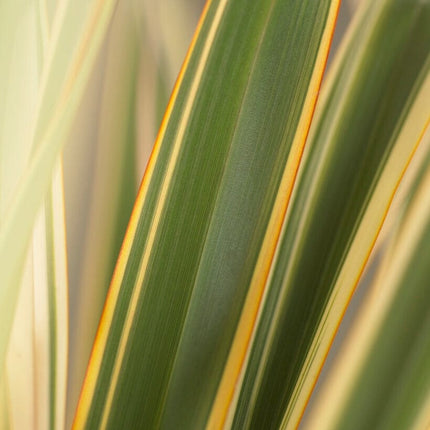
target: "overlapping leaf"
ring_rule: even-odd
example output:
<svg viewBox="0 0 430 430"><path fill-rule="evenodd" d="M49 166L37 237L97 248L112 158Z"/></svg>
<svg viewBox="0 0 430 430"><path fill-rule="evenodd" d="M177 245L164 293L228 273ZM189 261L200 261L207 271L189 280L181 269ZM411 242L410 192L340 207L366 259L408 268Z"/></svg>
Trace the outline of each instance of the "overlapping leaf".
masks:
<svg viewBox="0 0 430 430"><path fill-rule="evenodd" d="M264 282L292 187L314 105L339 2L231 1L209 2L181 74L144 178L108 298L74 424L76 428L154 427L162 426L182 428L221 424L224 420L229 398L212 413L212 405L250 284Z"/></svg>
<svg viewBox="0 0 430 430"><path fill-rule="evenodd" d="M2 318L2 329L0 339L0 367L3 366L6 349L19 290L19 282L36 214L49 187L54 167L85 86L86 81L101 42L112 12L114 1L100 2L82 2L81 8L76 2L59 2L46 57L44 61L35 119L21 128L29 132L24 141L31 145L31 154L17 185L0 227L0 306ZM19 9L21 2L16 4L8 3L6 8L10 7ZM64 52L72 52L72 55L64 55Z"/></svg>
<svg viewBox="0 0 430 430"><path fill-rule="evenodd" d="M275 423L286 428L294 428L299 421L339 322L372 247L398 183L415 149L429 118L427 86L423 84L429 72L429 5L399 1L372 1L365 3L341 51L318 108L292 203L289 210L270 277L253 344L237 392L238 400L237 411L233 419L233 428L264 428Z"/></svg>
<svg viewBox="0 0 430 430"><path fill-rule="evenodd" d="M366 427L385 429L426 429L430 420L429 408L430 390L430 368L428 364L430 331L428 306L430 290L429 285L430 202L429 198L430 176L429 133L427 139L427 154L414 182L410 188L406 206L381 266L360 309L357 319L348 334L347 342L339 353L317 397L316 405L305 428L313 429L316 424L322 429L339 429L343 428L358 429ZM323 399L333 400L328 402Z"/></svg>
<svg viewBox="0 0 430 430"><path fill-rule="evenodd" d="M26 260L20 282L8 284L2 283L3 306L7 311L2 320L2 342L6 342L9 336L9 319L13 314L13 325L7 347L6 361L0 377L3 393L1 408L1 428L60 429L64 427L66 398L67 342L68 335L67 318L68 313L63 190L61 168L58 167L41 211L39 211L37 226L32 236L31 245L24 256ZM47 47L50 36L52 15L56 2L40 3L28 1L14 4L2 5L2 18L12 40L9 54L11 61L7 61L7 55L3 56L7 97L2 98L3 116L2 133L0 139L2 177L0 183L1 206L0 227L3 231L8 208L14 204L14 195L19 187L31 157L32 145L30 124L36 112L38 90L47 52ZM0 47L3 53L7 52L5 44L1 42ZM13 306L19 291L19 298L16 310ZM9 26L16 23L15 33ZM8 279L7 273L1 281Z"/></svg>
<svg viewBox="0 0 430 430"><path fill-rule="evenodd" d="M84 95L85 110L96 99L92 121L87 121L88 113L82 112L86 122L77 120L72 129L67 155L71 155L68 166L70 193L75 201L69 203L71 225L77 211L85 226L79 234L76 224L71 229L72 241L69 246L74 272L71 279L73 311L71 325L68 409L68 426L70 427L109 284L137 192L138 181L142 176L168 100L168 95L180 66L177 57L184 56L195 23L190 4L184 1L162 2L120 0L115 10L101 57L92 74L91 88L96 87L101 79L98 99L93 90ZM76 179L76 170L87 163L89 167L88 182L92 183L90 189L79 188ZM90 152L95 140L94 166L87 160L92 158ZM91 201L87 211L86 200Z"/></svg>

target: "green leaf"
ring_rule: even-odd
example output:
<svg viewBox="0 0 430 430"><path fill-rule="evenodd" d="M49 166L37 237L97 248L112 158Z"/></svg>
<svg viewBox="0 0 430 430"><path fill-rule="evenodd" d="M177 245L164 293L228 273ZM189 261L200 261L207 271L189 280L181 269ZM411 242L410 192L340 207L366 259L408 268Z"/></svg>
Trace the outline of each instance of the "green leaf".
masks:
<svg viewBox="0 0 430 430"><path fill-rule="evenodd" d="M106 295L137 192L138 182L142 176L167 104L169 95L194 28L193 15L187 2L175 0L170 4L147 1L120 0L115 10L99 63L95 68L88 88L92 90L102 81L100 96L96 97L92 91L87 91L82 103L86 110L94 98L98 98L96 107L90 108L90 113L80 112L86 119L91 115L91 122L75 121L69 139L69 150L78 153L81 147L87 148L78 159L68 159L71 181L75 180L77 165L87 163L92 157L88 152L94 147L94 165L89 168L90 189L68 189L77 201L69 204L69 217L73 223L73 212L78 212L85 223L80 237L71 230L69 236L74 236L70 246L71 265L77 260L80 264L71 277L71 298L74 304L71 335L68 395L68 428L72 421ZM172 46L167 50L168 37ZM66 149L65 158L71 154ZM88 194L89 206L85 201Z"/></svg>
<svg viewBox="0 0 430 430"><path fill-rule="evenodd" d="M228 396L220 403L213 403L250 284L261 284L267 275L303 148L325 63L338 5L337 1L314 2L221 0L209 2L181 73L144 178L113 279L73 428L164 427L188 428L221 425L230 400ZM235 386L233 379L228 389L231 394Z"/></svg>
<svg viewBox="0 0 430 430"><path fill-rule="evenodd" d="M233 428L264 428L271 423L287 428L295 428L299 422L338 325L371 250L400 179L415 149L428 120L428 91L423 83L429 72L429 4L395 1L370 1L364 4L349 34L323 91L307 146L307 153L303 161L268 283L251 351L246 358L246 367L237 387L237 409L232 411Z"/></svg>
<svg viewBox="0 0 430 430"><path fill-rule="evenodd" d="M390 242L383 261L352 327L348 333L347 342L339 352L317 399L316 405L310 416L307 428L313 428L316 422L321 429L356 429L367 428L390 429L425 429L429 422L430 374L428 362L430 351L430 316L428 305L430 298L429 278L430 234L430 134L427 134L426 144L427 152L415 180L409 188L408 198L394 236ZM332 402L323 404L323 398L330 398Z"/></svg>

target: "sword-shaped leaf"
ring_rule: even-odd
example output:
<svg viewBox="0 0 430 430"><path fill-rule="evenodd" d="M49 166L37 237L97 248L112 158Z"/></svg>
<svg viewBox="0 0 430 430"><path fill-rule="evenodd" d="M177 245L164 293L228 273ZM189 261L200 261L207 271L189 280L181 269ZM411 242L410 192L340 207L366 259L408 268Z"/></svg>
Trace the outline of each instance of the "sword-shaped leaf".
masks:
<svg viewBox="0 0 430 430"><path fill-rule="evenodd" d="M389 429L427 429L430 422L430 368L429 364L430 344L430 314L428 305L430 300L430 156L430 134L427 133L427 154L415 180L410 188L405 208L397 225L396 233L391 241L379 270L361 307L356 320L348 334L346 343L339 352L318 395L315 407L311 412L306 428L312 429L317 424L320 429L357 429L368 428Z"/></svg>
<svg viewBox="0 0 430 430"><path fill-rule="evenodd" d="M295 428L301 417L338 325L371 250L399 181L418 143L429 118L428 102L430 93L424 82L429 73L430 7L428 3L383 0L366 2L353 25L324 89L309 138L306 156L303 161L268 283L252 347L246 359L246 365L237 386L237 407L232 412L233 428L264 428L274 422L284 428Z"/></svg>
<svg viewBox="0 0 430 430"><path fill-rule="evenodd" d="M159 427L196 428L223 423L230 396L223 398L220 406L213 403L248 292L265 283L303 149L316 99L338 8L338 1L301 1L269 0L254 2L243 0L215 0L208 3L182 70L145 175L115 272L93 352L74 424L74 428L155 428ZM254 325L251 319L244 330L245 338Z"/></svg>

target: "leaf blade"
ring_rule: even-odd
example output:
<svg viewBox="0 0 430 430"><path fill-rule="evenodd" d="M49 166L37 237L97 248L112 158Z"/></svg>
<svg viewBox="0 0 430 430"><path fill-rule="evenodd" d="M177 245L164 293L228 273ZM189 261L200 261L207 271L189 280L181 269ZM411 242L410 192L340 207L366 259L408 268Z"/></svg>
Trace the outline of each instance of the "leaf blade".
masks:
<svg viewBox="0 0 430 430"><path fill-rule="evenodd" d="M124 406L118 406L124 390L130 391L130 384L124 377L128 369L117 364L134 353L126 351L125 345L128 339L128 332L134 337L130 349L134 349L134 342L144 357L148 357L148 362L144 364L146 373L152 366L157 368L155 377L146 374L148 384L159 385L153 381L160 379L161 390L149 395L152 389L143 392L140 383L136 384L134 398L145 398L144 407L144 412L133 409L127 416L127 423L121 425L137 425L143 422L148 426L166 423L171 420L174 413L183 412L188 413L185 409L173 411L169 404L169 399L166 400L166 407L157 405L160 400L164 405L165 391L164 385L170 378L168 368L174 364L170 362L160 370L161 365L157 362L169 356L170 347L174 349L180 335L178 331L186 314L186 303L189 299L191 292L188 285L198 279L199 285L203 288L207 274L209 264L200 265L200 254L207 233L209 238L206 243L216 248L214 240L218 228L216 224L225 226L221 208L222 204L217 202L227 201L234 209L234 198L229 194L228 187L223 182L223 176L228 175L236 177L236 195L240 195L238 191L244 184L240 174L236 176L234 171L237 167L246 173L248 159L242 164L238 163L240 142L247 142L246 134L253 136L254 121L261 126L258 115L264 112L264 102L253 112L251 106L259 106L252 103L262 100L254 89L247 94L248 76L240 73L242 68L246 67L257 81L264 68L262 59L258 63L258 67L254 67L253 57L247 46L251 46L259 52L259 46L263 43L262 58L270 58L276 64L278 75L274 74L277 82L283 81L285 86L285 100L279 95L283 105L279 117L285 119L289 111L292 117L284 127L284 123L278 121L274 139L276 143L270 151L270 163L276 164L276 178L271 183L270 176L267 172L271 170L269 162L265 167L264 186L260 187L258 196L253 200L252 205L258 206L260 201L267 205L260 221L257 214L252 222L258 224L259 232L253 235L247 231L242 238L245 250L249 245L245 242L263 240L265 226L268 220L282 174L301 115L307 88L307 84L312 74L316 53L319 52L321 36L325 27L329 6L337 2L324 2L319 5L308 4L294 8L291 3L279 2L270 2L254 5L243 14L244 8L234 2L211 2L207 7L206 12L212 21L202 25L200 35L194 49L194 54L189 57L188 69L194 69L195 74L191 75L186 73L181 76L181 87L188 89L184 100L176 100L177 104L170 112L169 121L161 133L162 145L156 146L143 182L142 189L152 188L159 191L159 197L152 196L150 192L141 197L147 191L142 191L139 195L134 214L145 213L140 223L134 218L138 215L132 216L131 226L124 242L123 255L127 256L134 251L139 257L126 263L125 258L120 259L113 282L99 333L99 338L96 343L86 382L75 422L75 428L104 424L108 425L118 425L120 417L124 412ZM161 297L157 299L157 292L156 285L169 285L168 276L175 278L177 273L181 273L182 278L179 282L179 288L187 288L187 292L179 293L172 299L178 306L179 310L176 315L166 322L167 326L172 328L172 345L163 341L161 346L154 343L161 335L155 332L149 333L146 344L140 346L134 333L141 330L145 331L152 324L147 311L148 307L157 308L169 307L168 302L163 305ZM175 211L179 214L178 209L174 210L169 208L177 208L190 204L195 207L190 210L190 214L201 214L195 206L198 201L198 208L202 208L204 216L199 216L194 225L188 225L184 219L179 220L184 226L179 238L173 239L174 247L184 244L183 251L178 251L179 263L175 266L162 267L163 255L169 255L168 242L158 242L157 238L167 236L174 237L174 233L177 229ZM213 75L216 83L216 91L210 87L212 75L220 63L226 62L223 40L227 40L227 35L236 37L235 41L245 54L244 63L234 60L234 65L227 89L222 90L223 100L218 93L222 87L220 80L220 75ZM288 48L300 52L300 47L304 46L306 42L302 42L297 46L295 42L296 27L287 35L279 36L282 27L277 12L284 18L288 15L288 10L295 17L300 16L300 23L306 22L306 41L310 41L311 48L306 52L306 56L296 63L292 62L293 55L288 56ZM209 105L209 109L216 109L214 117L219 118L216 137L217 151L208 149L212 164L205 159L203 146L197 146L198 140L194 142L187 134L196 133L195 139L203 139L202 132L207 143L214 142L214 137L203 121L200 130L193 121L194 115L198 118L199 109L193 105L194 101L199 106ZM177 157L186 166L194 172L205 170L209 173L203 180L204 184L192 183L192 199L187 191L185 171L175 166ZM205 419L206 411L210 402L206 403L207 398L211 397L217 383L215 378L204 390L205 410L201 409L201 416L195 416L191 413L187 416L179 417L183 424L187 422L202 423ZM246 98L249 102L237 131L235 121L230 121L231 111L223 97L228 97L232 102L232 108L236 112L242 113L242 99ZM241 285L246 285L245 278L251 275L252 266L246 260L247 256L246 252L242 254L237 250L238 259L242 259L244 270L242 275L232 273L229 283L234 282L237 276L242 276ZM118 390L113 389L107 402L104 390L100 390L107 375L118 375ZM270 24L270 32L277 31L277 47L282 46L282 55L278 56L272 52L277 49L270 45L270 35L265 38L268 31L265 27L268 20ZM202 85L209 87L209 96L204 94L198 85L204 69L207 55L211 66L212 73L206 72L208 76L202 78ZM270 91L273 87L270 82L259 80L263 93L271 94L271 104L278 95ZM173 143L169 146L166 141L177 142L177 136L189 139L182 149ZM252 167L258 171L258 164L254 156L257 152L252 149L249 154ZM292 73L292 82L284 79L286 72L280 64L288 64L288 71ZM317 11L321 12L324 19L318 22L315 31L312 25L316 22ZM218 266L222 272L223 263L228 255L221 250L222 257ZM296 147L292 152L296 154L290 158L297 160L300 156L301 149ZM126 306L120 305L115 316L114 309L117 304L117 300L125 300ZM211 185L218 183L222 187L211 196L207 196L207 190L217 190L218 186ZM224 354L228 352L228 340L222 339ZM232 58L236 57L232 43L227 54ZM259 137L265 141L271 141L271 133ZM238 309L233 306L232 319L237 318ZM189 112L191 116L189 125L183 121ZM271 188L265 201L264 190L266 186ZM245 29L239 34L236 29L238 23ZM104 353L104 363L101 356L106 344L109 351ZM137 309L141 319L132 318ZM249 22L259 29L259 33L254 32ZM215 47L212 55L209 48L212 41ZM227 227L222 233L228 237L230 231ZM105 359L118 354L119 362L114 359ZM111 325L118 328L110 333L108 331ZM231 138L237 145L227 146ZM156 348L150 353L148 349L149 344ZM157 170L164 166L165 170L163 175ZM219 276L224 282L227 278L228 274ZM279 150L281 160L277 160L276 151ZM253 254L248 257L250 261L258 256ZM298 98L296 111L294 108L295 97ZM294 168L290 175L290 180L294 179ZM195 226L196 230L190 235L190 228ZM116 336L114 341L112 337L110 346L108 336ZM220 22L219 36L216 26ZM216 282L216 278L211 276L211 282ZM206 258L211 261L209 250ZM234 95L230 94L228 89L234 90ZM236 223L239 213L235 211ZM250 140L255 143L255 134ZM284 143L281 149L275 146ZM159 325L165 330L162 320ZM165 204L169 211L162 209ZM157 231L152 226L160 226ZM132 291L127 291L127 283ZM96 373L101 369L101 377ZM102 385L97 386L97 378ZM136 240L134 244L130 243L132 239ZM121 295L125 295L126 299L121 299ZM141 299L144 305L138 305ZM122 281L124 288L119 288ZM294 23L293 19L289 17L290 22ZM209 167L216 172L208 171ZM210 221L213 215L215 222ZM219 368L213 371L218 374ZM259 38L263 38L265 42L261 42ZM118 321L111 322L114 317ZM236 20L236 26L231 25ZM153 263L158 260L158 266ZM144 312L139 306L144 306ZM131 404L125 407L133 408ZM276 62L279 57L280 65ZM107 413L100 412L100 408ZM303 81L301 77L304 70ZM182 200L186 198L187 204ZM150 254L144 250L149 249ZM135 325L140 325L138 330ZM192 125L196 127L194 132ZM148 271L143 270L147 266ZM164 272L168 272L164 278ZM204 113L199 116L205 117ZM259 148L264 150L263 145ZM186 271L189 266L190 272ZM146 286L141 288L142 283ZM266 71L270 68L268 64ZM289 199L284 195L285 200ZM166 186L172 184L170 188ZM276 237L271 240L276 241Z"/></svg>
<svg viewBox="0 0 430 430"><path fill-rule="evenodd" d="M421 110L413 125L413 139L397 143L397 135L418 89L427 72L425 44L429 36L425 24L428 10L415 5L403 6L395 2L369 2L359 17L361 24L355 26L356 35L348 40L349 45L326 91L310 136L309 149L296 185L296 193L279 247L278 259L274 266L259 329L245 379L246 387L241 389L242 401L234 426L254 425L264 427L266 419L270 421L274 411L265 407L268 399L276 403L280 414L288 406L282 425L288 428L298 424L338 323L370 250L398 182L412 154L427 119L427 110ZM371 207L380 205L378 215L373 219L367 206L383 169L390 179L379 201L373 199ZM365 233L356 241L362 246L360 257L356 259L351 244L360 226ZM346 295L336 305L334 312L329 312L331 296L338 297L339 284ZM402 6L402 25L397 25L398 34L393 38L391 20L396 19ZM346 271L352 276L349 280L338 278L347 257L350 267ZM412 65L406 72L392 63ZM395 161L395 167L386 165L389 153ZM378 59L379 68L373 68L373 58ZM327 315L331 315L330 325L325 325ZM371 115L368 103L376 110ZM412 59L404 60L403 55L410 55ZM378 96L377 102L368 93ZM424 35L422 39L418 37L420 30ZM390 102L382 102L384 95ZM381 52L388 57L383 61ZM332 294L330 287L337 285ZM323 338L321 328L325 326ZM367 218L362 222L365 213Z"/></svg>
<svg viewBox="0 0 430 430"><path fill-rule="evenodd" d="M321 407L321 397L311 414L307 429L317 420L323 428L339 428L347 422L352 429L368 424L382 428L411 428L421 420L421 428L425 428L425 421L429 415L424 412L430 387L427 361L428 353L428 311L422 305L428 295L427 278L429 250L425 248L428 243L428 227L429 205L428 193L429 181L429 134L422 143L426 149L427 154L409 189L408 199L403 203L403 211L397 219L395 234L390 240L388 250L348 336L348 341L340 351L335 363L338 372L329 372L328 378L322 389L321 395L329 395L335 399L341 399L340 404ZM353 354L353 344L358 347Z"/></svg>

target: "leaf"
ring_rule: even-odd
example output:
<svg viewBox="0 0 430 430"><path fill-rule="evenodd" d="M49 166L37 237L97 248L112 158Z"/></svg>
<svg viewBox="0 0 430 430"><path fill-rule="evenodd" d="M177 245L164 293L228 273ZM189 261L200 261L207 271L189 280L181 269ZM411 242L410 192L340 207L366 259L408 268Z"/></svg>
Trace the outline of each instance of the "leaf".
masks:
<svg viewBox="0 0 430 430"><path fill-rule="evenodd" d="M316 422L321 429L349 428L356 429L367 427L385 429L423 429L427 427L430 419L428 405L430 394L430 375L428 361L430 350L430 321L428 307L430 292L428 281L429 277L430 240L430 201L429 197L430 177L430 136L427 132L427 138L421 145L426 145L427 153L413 183L409 187L409 194L402 214L397 225L396 233L391 240L383 261L348 336L347 341L336 357L333 367L317 399L316 408L312 410L307 428L313 428ZM329 404L322 404L323 397L334 400Z"/></svg>
<svg viewBox="0 0 430 430"><path fill-rule="evenodd" d="M428 111L425 107L427 90L423 94L422 85L429 71L428 52L430 33L428 29L429 5L393 1L373 1L364 4L344 45L323 91L307 146L307 153L302 163L270 276L253 341L237 389L237 406L231 409L233 428L263 428L274 422L284 428L295 428L299 422L338 325L371 250L399 181L415 149L428 120Z"/></svg>
<svg viewBox="0 0 430 430"><path fill-rule="evenodd" d="M8 397L6 382L5 380L4 375L0 378L1 379L0 384L0 424L2 429L8 429L10 426L10 420L9 413L10 415L9 406L7 403Z"/></svg>
<svg viewBox="0 0 430 430"><path fill-rule="evenodd" d="M83 115L92 119L83 124L78 120L73 125L70 140L71 145L76 145L65 156L80 149L77 145L90 148L96 140L94 155L86 153L78 161L68 159L71 181L75 180L77 167L94 157L94 166L89 166L91 184L90 189L68 190L79 201L69 204L70 223L76 222L72 217L77 211L84 222L81 235L69 230L74 239L70 244L70 259L81 261L71 280L74 307L70 351L68 407L68 427L70 427L101 313L127 224L137 192L138 180L142 175L168 100L168 95L180 66L176 57L184 55L188 42L183 41L193 27L190 16L177 16L178 9L184 14L189 11L184 1L175 0L175 7L160 13L144 15L142 9L160 9L161 5L148 1L138 3L132 0L120 0L115 10L100 63L92 73L96 76L88 83L92 90L102 80L99 97L88 90L82 103L87 107L92 98L98 98L97 108ZM157 43L161 24L166 26L167 17L176 22L169 41L164 37L161 43ZM174 76L162 66L166 62L175 69ZM88 130L88 136L84 136L84 130ZM166 42L173 46L167 49ZM174 52L175 58L169 58Z"/></svg>
<svg viewBox="0 0 430 430"><path fill-rule="evenodd" d="M0 338L0 369L3 364L17 297L20 275L36 215L44 196L48 189L54 167L85 87L86 82L112 12L114 1L103 1L83 2L86 7L80 8L76 2L61 2L53 28L49 55L44 71L41 93L32 140L32 153L25 170L25 174L21 179L0 228L0 310L2 317L2 330ZM74 52L70 57L63 52Z"/></svg>
<svg viewBox="0 0 430 430"><path fill-rule="evenodd" d="M65 232L63 219L61 177L57 168L53 190L47 200L46 208L40 213L33 238L33 247L29 251L7 354L7 366L5 382L7 389L6 403L10 414L11 428L32 428L36 429L63 428L66 398L67 340L68 335L67 318L68 313L66 263L64 237Z"/></svg>
<svg viewBox="0 0 430 430"><path fill-rule="evenodd" d="M100 98L100 109L96 121L92 120L90 126L98 128L86 143L88 147L96 139L95 160L91 189L89 193L90 207L85 225L86 231L81 251L82 265L73 293L75 300L73 334L71 338L68 407L74 412L106 295L108 286L137 191L135 158L136 154L136 92L139 57L138 35L130 1L120 1L114 13L111 26L107 35L105 61L97 74L98 79L103 72L103 83Z"/></svg>
<svg viewBox="0 0 430 430"><path fill-rule="evenodd" d="M56 168L52 187L37 220L22 282L19 299L7 352L7 363L5 383L7 387L6 404L10 414L11 428L54 429L64 429L65 414L68 343L67 267L65 249L64 209L61 165Z"/></svg>
<svg viewBox="0 0 430 430"><path fill-rule="evenodd" d="M3 225L7 208L10 206L12 199L30 156L31 144L29 129L21 125L30 123L35 112L37 103L37 94L40 75L39 35L37 9L32 2L17 1L12 3L3 3L0 7L0 26L1 30L0 57L1 64L0 71L0 201L0 220Z"/></svg>
<svg viewBox="0 0 430 430"><path fill-rule="evenodd" d="M39 50L40 34L38 24L38 12L34 2L25 1L0 4L0 59L1 63L0 74L0 229L3 229L7 210L12 203L14 194L25 171L31 151L31 142L28 128L23 126L31 121L36 108L38 84L40 79L41 59ZM22 282L8 289L4 282L0 282L0 301L1 311L0 324L2 328L0 335L0 349L2 353L0 360L0 384L2 388L1 413L3 417L0 425L7 429L12 425L23 428L32 428L34 420L33 392L27 387L34 387L34 359L32 346L33 334L33 290L31 257L25 251L21 262ZM20 295L17 316L12 308ZM15 321L12 339L8 342L13 318ZM6 349L9 343L9 357L6 363ZM7 269L0 268L0 279L3 271ZM19 286L23 287L19 296Z"/></svg>
<svg viewBox="0 0 430 430"><path fill-rule="evenodd" d="M34 302L33 279L32 254L33 253L29 252L27 258L22 280L20 295L18 301L17 308L9 342L6 361L6 368L3 382L6 388L5 405L9 418L9 428L33 428L36 421L36 414L34 390L36 386L35 357L34 350Z"/></svg>
<svg viewBox="0 0 430 430"><path fill-rule="evenodd" d="M45 209L39 216L38 234L33 235L33 246L26 253L26 262L20 288L16 285L9 285L9 302L5 299L2 304L14 317L11 337L8 343L6 367L1 376L3 397L1 401L2 415L0 428L62 428L64 424L67 342L67 300L66 257L64 253L64 226L62 208L62 182L56 177L46 210L50 218L45 222ZM42 4L38 2L17 2L14 7L10 7L5 17L6 27L16 18L16 34L13 38L12 60L8 68L9 76L6 80L8 96L4 101L4 124L0 141L2 152L2 179L0 185L3 207L9 207L26 169L31 153L31 131L27 126L35 112L39 80L49 36L49 22L40 22ZM16 313L13 308L13 294L17 295L20 290ZM46 235L46 225L55 233L55 245L53 236ZM46 249L55 248L55 260L52 252L47 256ZM58 309L58 315L48 312L52 307ZM5 338L9 334L6 327L2 327ZM2 284L3 291L8 289L6 285ZM44 276L37 275L44 270Z"/></svg>
<svg viewBox="0 0 430 430"><path fill-rule="evenodd" d="M338 2L232 1L221 0L208 3L181 73L144 178L116 269L78 407L74 428L174 426L178 428L204 427L210 417L212 404L251 279L258 283L264 282L268 270L299 162L314 106L334 24ZM227 405L221 405L215 413L215 421L222 423Z"/></svg>
<svg viewBox="0 0 430 430"><path fill-rule="evenodd" d="M196 1L192 2L188 0L164 0L160 2L145 1L134 5L134 13L138 18L138 27L141 33L141 42L140 46L141 54L139 84L136 96L139 110L138 133L138 171L143 173L150 154L168 102L169 95L172 90L188 46L192 38L192 33L196 25L201 7Z"/></svg>
<svg viewBox="0 0 430 430"><path fill-rule="evenodd" d="M45 204L36 223L33 244L34 314L34 337L36 368L35 398L34 402L37 412L38 423L36 429L63 429L65 425L67 372L69 350L68 343L68 288L64 202L63 175L61 162L55 169L51 188L45 200Z"/></svg>

